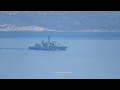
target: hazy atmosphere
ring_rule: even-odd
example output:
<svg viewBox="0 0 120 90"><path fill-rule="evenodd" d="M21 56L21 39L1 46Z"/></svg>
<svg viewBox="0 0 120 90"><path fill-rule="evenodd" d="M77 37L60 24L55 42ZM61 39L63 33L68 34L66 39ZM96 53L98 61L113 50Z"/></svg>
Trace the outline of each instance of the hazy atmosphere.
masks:
<svg viewBox="0 0 120 90"><path fill-rule="evenodd" d="M0 79L120 79L120 11L0 11Z"/></svg>

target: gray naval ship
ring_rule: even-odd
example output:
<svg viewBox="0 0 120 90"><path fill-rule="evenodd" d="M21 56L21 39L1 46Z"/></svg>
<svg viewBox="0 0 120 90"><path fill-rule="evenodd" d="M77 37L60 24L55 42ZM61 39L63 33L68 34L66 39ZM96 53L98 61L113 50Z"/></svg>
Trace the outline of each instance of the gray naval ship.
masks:
<svg viewBox="0 0 120 90"><path fill-rule="evenodd" d="M50 35L48 35L48 42L44 42L43 39L41 43L37 43L33 46L29 46L29 49L38 50L66 50L67 46L60 46L60 44L58 44L53 38L51 43L50 41Z"/></svg>

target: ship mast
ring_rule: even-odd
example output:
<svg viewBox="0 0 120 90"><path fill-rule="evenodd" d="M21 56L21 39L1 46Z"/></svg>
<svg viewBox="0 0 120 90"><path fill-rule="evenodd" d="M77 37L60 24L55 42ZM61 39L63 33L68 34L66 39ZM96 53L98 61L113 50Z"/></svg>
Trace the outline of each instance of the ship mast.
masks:
<svg viewBox="0 0 120 90"><path fill-rule="evenodd" d="M50 33L48 36L48 47L50 44Z"/></svg>

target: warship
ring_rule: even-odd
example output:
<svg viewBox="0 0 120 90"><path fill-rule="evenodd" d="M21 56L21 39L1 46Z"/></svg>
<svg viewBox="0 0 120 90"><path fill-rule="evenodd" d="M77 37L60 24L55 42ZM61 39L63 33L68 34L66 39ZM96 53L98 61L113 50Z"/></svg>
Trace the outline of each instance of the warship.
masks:
<svg viewBox="0 0 120 90"><path fill-rule="evenodd" d="M44 42L43 39L41 43L37 43L33 46L29 46L30 51L31 49L36 50L66 50L67 46L60 46L60 44L58 44L53 38L51 42L50 41L50 35L48 35L48 42Z"/></svg>

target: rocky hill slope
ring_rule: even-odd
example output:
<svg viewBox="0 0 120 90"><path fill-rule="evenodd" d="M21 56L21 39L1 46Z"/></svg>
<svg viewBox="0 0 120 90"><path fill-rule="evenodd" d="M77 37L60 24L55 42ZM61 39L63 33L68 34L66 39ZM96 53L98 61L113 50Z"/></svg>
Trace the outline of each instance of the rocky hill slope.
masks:
<svg viewBox="0 0 120 90"><path fill-rule="evenodd" d="M26 30L31 31L67 31L92 31L96 32L103 31L101 32L108 31L120 31L120 11L0 11L0 31L22 31Z"/></svg>

